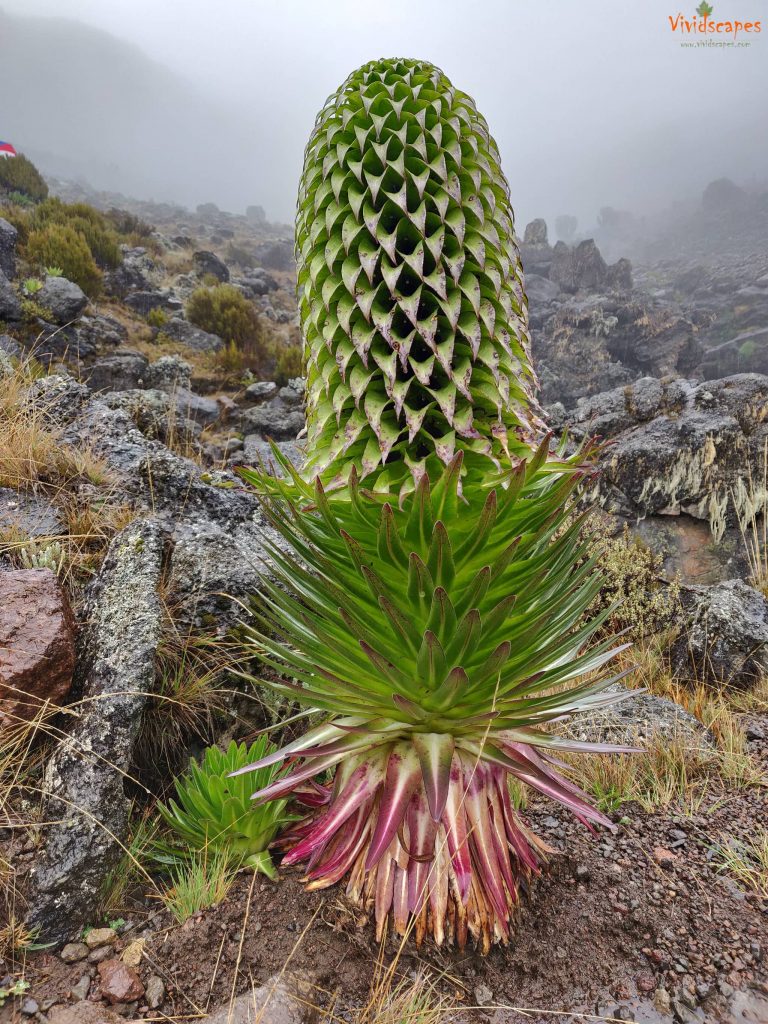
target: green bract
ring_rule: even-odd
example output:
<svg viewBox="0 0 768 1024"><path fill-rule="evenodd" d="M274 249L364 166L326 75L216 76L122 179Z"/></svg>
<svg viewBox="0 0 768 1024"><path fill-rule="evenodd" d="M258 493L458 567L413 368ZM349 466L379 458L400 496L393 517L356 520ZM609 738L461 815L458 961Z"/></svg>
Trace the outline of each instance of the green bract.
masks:
<svg viewBox="0 0 768 1024"><path fill-rule="evenodd" d="M250 798L255 780L261 787L270 784L276 776L276 768L264 768L251 777L230 777L232 773L253 761L265 757L274 750L264 736L249 746L232 741L225 753L215 746L207 748L201 765L191 759L188 774L175 780L176 800L170 799L168 806L158 805L161 815L183 841L186 850L167 843L158 846L159 859L174 862L187 856L188 852L205 850L222 851L232 859L274 878L276 873L267 849L280 827L292 819L285 812L286 801L280 800L261 806L254 806Z"/></svg>
<svg viewBox="0 0 768 1024"><path fill-rule="evenodd" d="M308 478L318 473L326 483L345 481L353 464L363 482L390 490L450 462L456 450L465 451L465 472L491 468L530 437L537 422L523 281L506 181L495 144L471 97L454 88L438 67L416 60L377 60L355 71L322 108L307 147L299 194L296 237L301 316L307 365Z"/></svg>

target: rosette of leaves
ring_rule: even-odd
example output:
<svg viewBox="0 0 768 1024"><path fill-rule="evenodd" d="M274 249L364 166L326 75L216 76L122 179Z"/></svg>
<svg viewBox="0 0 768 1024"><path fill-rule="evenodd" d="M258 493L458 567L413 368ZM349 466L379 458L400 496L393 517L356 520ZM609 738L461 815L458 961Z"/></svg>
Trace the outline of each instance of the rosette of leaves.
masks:
<svg viewBox="0 0 768 1024"><path fill-rule="evenodd" d="M301 320L307 368L307 479L317 474L333 486L345 482L353 465L360 479L382 491L410 487L425 473L435 474L462 450L465 474L497 468L508 454L530 441L538 422L523 281L507 187L496 144L470 96L453 87L441 70L423 60L385 59L369 62L349 76L320 112L306 150L298 202L296 241Z"/></svg>
<svg viewBox="0 0 768 1024"><path fill-rule="evenodd" d="M286 478L278 481L254 472L245 475L264 492L265 511L283 543L267 544L271 566L254 609L256 624L245 629L254 654L283 678L268 684L290 698L328 715L323 725L239 771L251 782L250 772L289 761L291 771L266 786L253 785L256 805L293 796L308 806L307 817L280 838L285 864L303 863L310 888L323 888L346 878L349 897L375 912L379 936L391 910L398 934L413 926L418 941L429 931L439 944L447 937L463 945L470 934L486 951L493 941L507 942L519 897L546 858L547 847L533 834L510 800L508 781L511 777L554 799L584 821L612 825L558 769L558 752L627 749L565 740L547 729L552 722L617 700L603 667L613 655L611 640L593 641L610 608L590 620L584 618L601 584L574 502L574 491L590 467L590 452L550 454L546 438L532 457L509 466L481 487L459 489L463 457L460 451L433 483L425 474L400 503L359 487L354 467L342 493L307 484L275 450ZM329 789L321 785L326 773L334 773Z"/></svg>
<svg viewBox="0 0 768 1024"><path fill-rule="evenodd" d="M232 775L247 764L270 756L275 749L264 736L249 745L232 741L226 752L215 746L207 748L201 763L191 759L188 772L174 781L176 799L170 799L167 805L160 804L158 808L163 819L172 828L181 843L174 843L170 840L156 844L156 859L166 863L178 863L198 851L214 851L228 856L234 865L241 864L274 879L277 875L268 849L280 827L292 820L285 810L286 801L279 799L255 806L251 800L254 778ZM254 777L260 786L267 786L273 783L280 769L276 766L261 768Z"/></svg>

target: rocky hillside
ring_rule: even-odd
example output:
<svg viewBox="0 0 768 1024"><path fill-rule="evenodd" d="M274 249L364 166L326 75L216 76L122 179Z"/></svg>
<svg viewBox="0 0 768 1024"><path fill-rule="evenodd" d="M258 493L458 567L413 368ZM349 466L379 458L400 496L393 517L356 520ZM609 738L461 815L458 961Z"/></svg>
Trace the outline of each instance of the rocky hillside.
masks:
<svg viewBox="0 0 768 1024"><path fill-rule="evenodd" d="M265 1021L372 1020L381 1016L370 990L377 943L334 889L319 901L282 868L280 880L197 861L197 875L167 856L168 833L156 810L187 763L208 744L251 739L266 727L293 736L295 707L246 679L237 629L261 580L266 547L278 543L258 499L235 471L270 459L270 437L290 460L300 461L303 392L291 233L254 206L245 215L136 201L51 179L48 200L6 200L0 211L0 710L3 717L0 935L5 1013L44 1024L116 1024L123 1019L248 1019L253 1007L269 1006ZM611 756L582 781L618 830L595 838L531 792L514 797L549 844L554 868L532 888L514 944L486 956L384 945L386 957L399 961L409 994L454 1022L544 1020L561 1011L648 1022L768 1020L767 813L763 794L768 764L768 573L761 515L767 498L768 364L723 362L723 344L744 353L742 334L768 331L768 261L759 253L714 270L606 263L593 241L550 246L543 221L527 227L522 245L536 359L553 428L608 438L593 495L602 508L593 540L612 583L596 600L614 629L627 629L636 649L621 659L615 683L635 689L630 700L581 722L579 737L643 743L642 754ZM431 967L437 986L418 980Z"/></svg>

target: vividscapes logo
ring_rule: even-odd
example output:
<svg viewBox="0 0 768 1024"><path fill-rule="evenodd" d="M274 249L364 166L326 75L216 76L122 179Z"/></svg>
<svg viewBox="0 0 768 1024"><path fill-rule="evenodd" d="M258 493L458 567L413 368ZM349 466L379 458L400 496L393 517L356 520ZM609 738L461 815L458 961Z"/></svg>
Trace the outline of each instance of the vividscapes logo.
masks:
<svg viewBox="0 0 768 1024"><path fill-rule="evenodd" d="M683 13L668 16L669 24L672 32L683 36L701 36L712 37L712 42L716 39L733 42L740 36L759 34L762 30L761 20L744 21L740 20L720 20L713 16L713 6L702 0L691 19L686 18Z"/></svg>

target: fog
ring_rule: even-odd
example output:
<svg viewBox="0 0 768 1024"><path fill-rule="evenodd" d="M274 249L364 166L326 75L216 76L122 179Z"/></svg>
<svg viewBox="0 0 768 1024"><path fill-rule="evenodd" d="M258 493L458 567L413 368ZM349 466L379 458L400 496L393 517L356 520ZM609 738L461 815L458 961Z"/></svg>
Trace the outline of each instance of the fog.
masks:
<svg viewBox="0 0 768 1024"><path fill-rule="evenodd" d="M473 95L499 144L519 224L534 217L573 213L587 227L604 204L646 214L675 200L698 199L706 182L723 175L748 185L768 178L768 17L760 35L740 36L751 45L736 48L684 47L668 21L681 10L669 0L546 0L391 0L373 5L351 0L216 0L0 0L0 134L52 172L84 177L96 187L191 204L209 200L235 212L254 202L264 206L270 219L291 221L303 149L318 108L354 67L378 56L415 56L438 63L457 86ZM765 15L762 0L729 0L714 5L717 16L745 21ZM695 0L686 0L685 17L692 16Z"/></svg>

